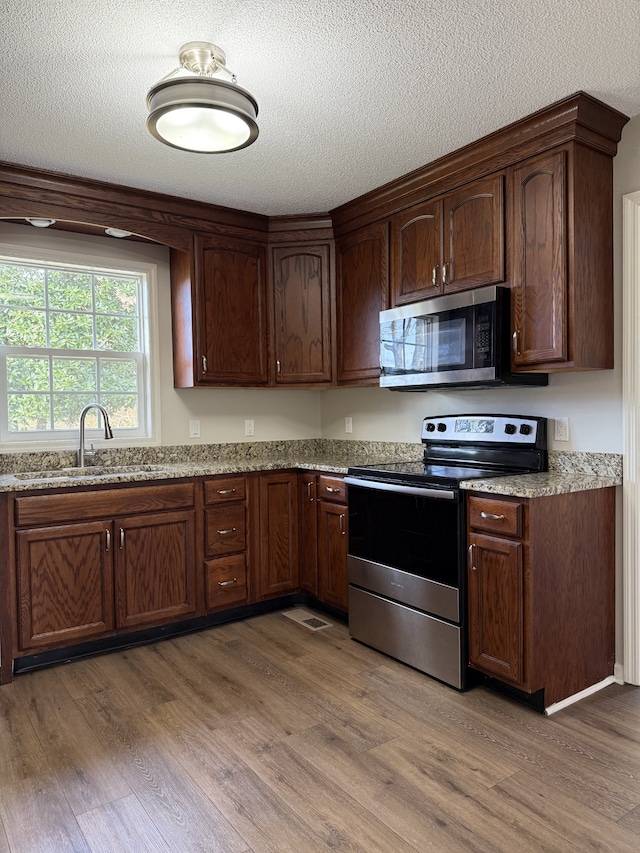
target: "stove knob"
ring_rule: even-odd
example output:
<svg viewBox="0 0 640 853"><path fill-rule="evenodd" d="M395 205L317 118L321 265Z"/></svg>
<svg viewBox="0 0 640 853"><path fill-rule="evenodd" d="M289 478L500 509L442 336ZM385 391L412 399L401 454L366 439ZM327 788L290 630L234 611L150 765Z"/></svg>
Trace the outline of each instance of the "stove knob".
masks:
<svg viewBox="0 0 640 853"><path fill-rule="evenodd" d="M532 429L531 425L527 424L522 424L519 430L520 434L524 435L528 435L532 433Z"/></svg>
<svg viewBox="0 0 640 853"><path fill-rule="evenodd" d="M515 425L511 423L507 423L504 429L506 434L511 435L515 434L516 432L516 427Z"/></svg>
<svg viewBox="0 0 640 853"><path fill-rule="evenodd" d="M445 432L447 428L446 424L441 422L437 424L437 430L440 432Z"/></svg>
<svg viewBox="0 0 640 853"><path fill-rule="evenodd" d="M426 426L426 428L427 432L431 432L435 431L435 424L432 422L428 422Z"/></svg>

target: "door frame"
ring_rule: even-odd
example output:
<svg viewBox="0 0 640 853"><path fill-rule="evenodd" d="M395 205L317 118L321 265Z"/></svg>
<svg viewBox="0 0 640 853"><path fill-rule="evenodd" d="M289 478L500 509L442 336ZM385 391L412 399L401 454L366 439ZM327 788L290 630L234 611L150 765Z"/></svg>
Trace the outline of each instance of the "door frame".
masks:
<svg viewBox="0 0 640 853"><path fill-rule="evenodd" d="M622 610L623 622L623 669L625 682L640 686L640 434L640 191L623 195L623 570Z"/></svg>

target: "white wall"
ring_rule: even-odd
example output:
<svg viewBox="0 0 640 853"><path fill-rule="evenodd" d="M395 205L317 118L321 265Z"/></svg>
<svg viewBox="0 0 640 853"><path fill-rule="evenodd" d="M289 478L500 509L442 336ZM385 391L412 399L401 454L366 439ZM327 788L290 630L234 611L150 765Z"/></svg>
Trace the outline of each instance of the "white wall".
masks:
<svg viewBox="0 0 640 853"><path fill-rule="evenodd" d="M169 265L169 253L165 247L105 237L93 237L0 222L0 246L13 243L29 246L59 249L64 246L86 253L89 246L101 257L124 257L158 265L158 307L161 443L165 445L246 441L260 441L315 438L320 437L320 392L298 390L240 389L173 389ZM192 418L200 421L201 437L197 439L189 439L189 422ZM255 438L246 438L244 434L244 419L254 419Z"/></svg>
<svg viewBox="0 0 640 853"><path fill-rule="evenodd" d="M550 445L551 449L622 453L621 291L622 284L622 195L640 189L640 115L625 126L614 164L614 212L615 366L613 370L551 375L548 387L528 389L505 388L476 391L429 391L413 393L400 393L377 388L367 388L330 391L322 399L322 436L329 438L345 438L344 418L349 415L353 420L353 439L419 441L421 418L430 415L464 413L503 413L540 415L549 418L566 417L570 419L570 442L556 442L550 425Z"/></svg>

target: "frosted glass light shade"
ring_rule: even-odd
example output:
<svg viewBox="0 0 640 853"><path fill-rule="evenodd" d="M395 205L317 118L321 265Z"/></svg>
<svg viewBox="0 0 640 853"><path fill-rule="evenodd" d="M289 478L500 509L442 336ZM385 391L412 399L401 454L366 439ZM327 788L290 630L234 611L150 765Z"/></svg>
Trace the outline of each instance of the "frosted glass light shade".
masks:
<svg viewBox="0 0 640 853"><path fill-rule="evenodd" d="M252 96L237 85L220 80L204 77L193 77L170 80L159 83L149 91L147 98L149 113L147 124L149 131L163 143L182 150L204 153L220 153L242 149L256 140L259 131L257 123L258 105Z"/></svg>

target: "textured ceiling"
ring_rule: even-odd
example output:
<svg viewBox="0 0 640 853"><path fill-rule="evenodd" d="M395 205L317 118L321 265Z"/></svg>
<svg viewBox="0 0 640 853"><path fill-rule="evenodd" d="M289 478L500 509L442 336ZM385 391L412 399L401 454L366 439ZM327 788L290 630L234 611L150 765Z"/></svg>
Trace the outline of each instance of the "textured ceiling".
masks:
<svg viewBox="0 0 640 853"><path fill-rule="evenodd" d="M640 113L640 0L278 0L23 0L5 1L0 22L0 61L4 86L0 123L0 160L157 191L271 215L324 212L582 88L631 117ZM145 130L147 89L178 65L179 47L189 41L213 41L226 52L228 66L259 103L260 136L253 146L235 153L214 155L191 154L163 146Z"/></svg>

